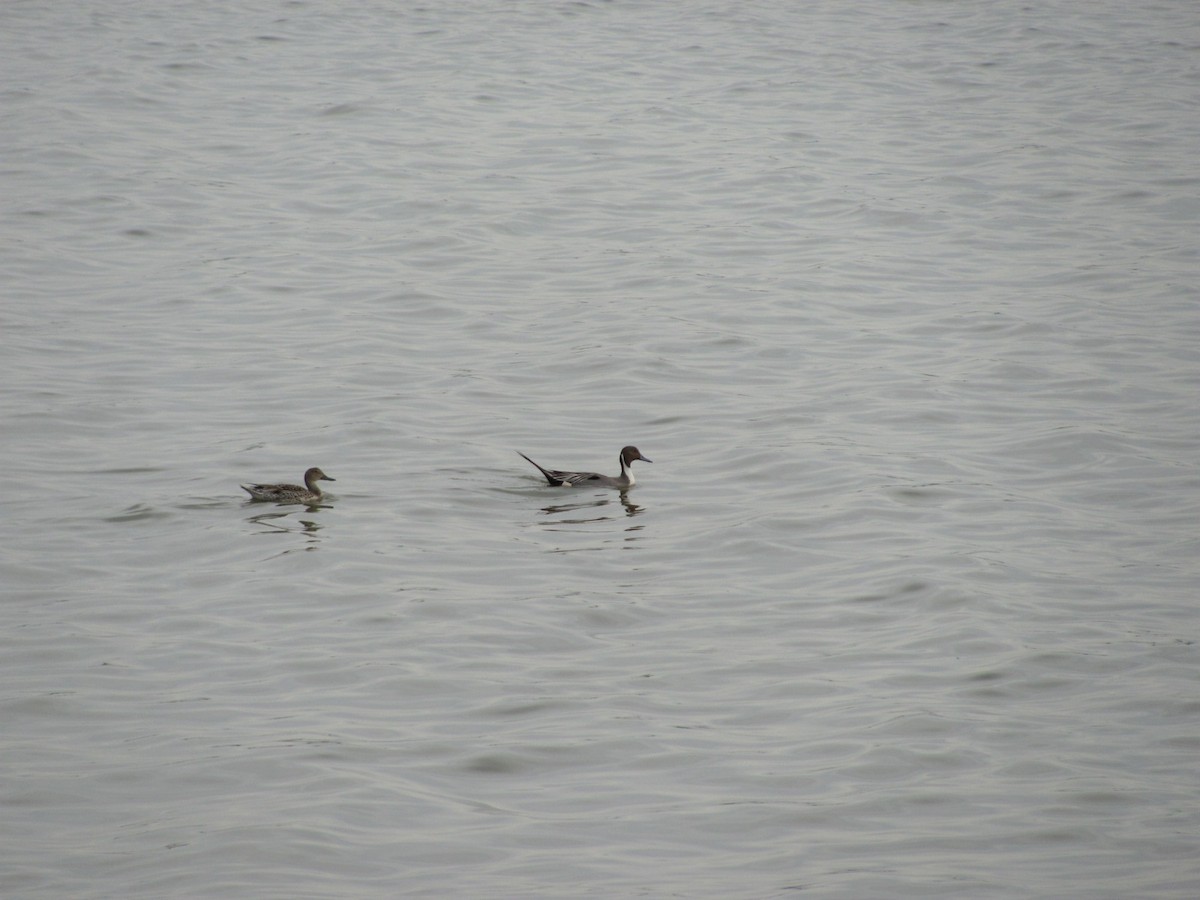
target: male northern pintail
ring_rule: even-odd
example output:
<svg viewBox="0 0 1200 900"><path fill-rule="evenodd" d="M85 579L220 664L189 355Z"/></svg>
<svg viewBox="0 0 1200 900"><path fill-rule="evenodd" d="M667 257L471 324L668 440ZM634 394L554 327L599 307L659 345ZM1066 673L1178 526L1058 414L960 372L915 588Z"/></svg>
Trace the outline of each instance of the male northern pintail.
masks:
<svg viewBox="0 0 1200 900"><path fill-rule="evenodd" d="M307 470L304 475L304 485L286 484L258 484L241 486L255 500L282 503L318 503L324 496L316 482L323 480L328 481L337 480L327 476L318 466Z"/></svg>
<svg viewBox="0 0 1200 900"><path fill-rule="evenodd" d="M539 470L551 486L561 486L576 487L596 486L611 487L625 490L635 485L635 478L630 467L634 460L652 461L642 455L635 446L625 446L620 453L620 475L613 477L595 473L552 470L544 468L522 453L516 451Z"/></svg>

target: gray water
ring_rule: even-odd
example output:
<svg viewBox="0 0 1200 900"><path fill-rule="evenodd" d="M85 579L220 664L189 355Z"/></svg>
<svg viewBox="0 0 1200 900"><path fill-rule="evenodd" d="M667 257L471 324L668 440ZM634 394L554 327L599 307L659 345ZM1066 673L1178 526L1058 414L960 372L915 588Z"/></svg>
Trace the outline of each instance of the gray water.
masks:
<svg viewBox="0 0 1200 900"><path fill-rule="evenodd" d="M7 898L775 897L1192 898L1200 891L1200 309L1197 304L1200 129L1200 11L1193 2L742 2L160 3L51 1L0 5L0 455L7 478L0 524L0 894ZM630 492L550 489L514 449L550 466L616 472L618 448L630 442L650 457ZM239 482L295 480L312 464L338 479L320 507L248 504Z"/></svg>

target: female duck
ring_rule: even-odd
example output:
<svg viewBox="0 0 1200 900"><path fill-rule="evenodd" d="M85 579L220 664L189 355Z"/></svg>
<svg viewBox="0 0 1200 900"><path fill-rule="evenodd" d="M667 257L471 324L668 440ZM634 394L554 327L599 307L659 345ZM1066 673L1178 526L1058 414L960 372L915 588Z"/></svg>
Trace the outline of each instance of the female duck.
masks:
<svg viewBox="0 0 1200 900"><path fill-rule="evenodd" d="M625 446L620 453L620 475L614 477L595 473L554 470L544 468L522 453L517 452L540 471L551 486L586 487L612 487L623 491L635 485L635 478L630 467L634 460L653 462L642 455L635 446Z"/></svg>
<svg viewBox="0 0 1200 900"><path fill-rule="evenodd" d="M281 503L306 503L311 504L319 502L324 496L316 482L337 480L328 476L319 468L314 467L307 470L304 475L304 486L292 484L265 484L241 485L242 489L248 492L253 500Z"/></svg>

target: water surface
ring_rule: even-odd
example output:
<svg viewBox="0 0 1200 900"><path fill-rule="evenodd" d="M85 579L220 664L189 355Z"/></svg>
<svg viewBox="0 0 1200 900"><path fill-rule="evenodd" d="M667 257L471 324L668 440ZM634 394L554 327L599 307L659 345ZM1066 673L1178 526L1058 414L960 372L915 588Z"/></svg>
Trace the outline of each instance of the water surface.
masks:
<svg viewBox="0 0 1200 900"><path fill-rule="evenodd" d="M1197 700L1200 326L1195 297L1200 19L1191 4L795 4L455 3L140 5L108 0L88 5L14 3L0 11L2 241L0 452L10 476L0 523L1 891L7 897L1194 897L1200 888ZM550 490L515 449L549 466L616 472L617 450L630 442L650 456L630 493ZM320 507L249 504L238 482L296 479L314 464L338 479Z"/></svg>

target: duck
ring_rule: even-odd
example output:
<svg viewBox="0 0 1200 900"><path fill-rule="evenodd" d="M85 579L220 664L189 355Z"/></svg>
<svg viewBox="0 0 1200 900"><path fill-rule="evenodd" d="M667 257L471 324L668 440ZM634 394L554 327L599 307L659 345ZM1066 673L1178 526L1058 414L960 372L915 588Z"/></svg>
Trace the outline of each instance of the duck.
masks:
<svg viewBox="0 0 1200 900"><path fill-rule="evenodd" d="M327 475L318 466L306 470L303 477L304 485L288 484L263 484L241 485L242 489L249 493L253 500L281 503L318 503L324 496L316 482L337 480Z"/></svg>
<svg viewBox="0 0 1200 900"><path fill-rule="evenodd" d="M646 457L634 446L626 446L619 452L620 474L616 476L607 476L602 474L587 472L577 472L546 469L519 451L515 451L541 472L551 486L582 487L607 487L616 488L622 491L629 489L637 482L630 467L633 461L640 460L649 463L653 461Z"/></svg>

